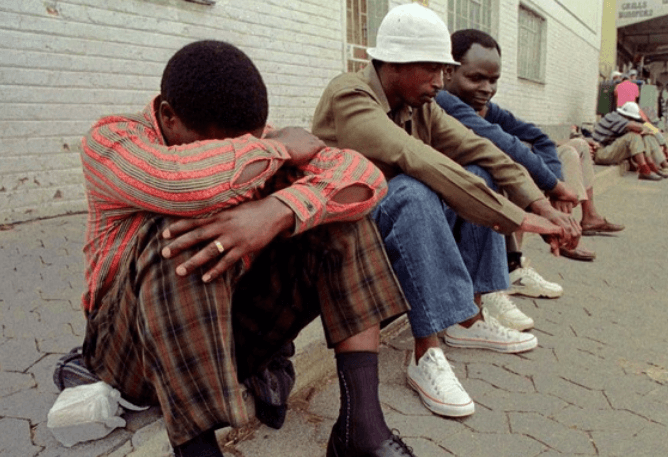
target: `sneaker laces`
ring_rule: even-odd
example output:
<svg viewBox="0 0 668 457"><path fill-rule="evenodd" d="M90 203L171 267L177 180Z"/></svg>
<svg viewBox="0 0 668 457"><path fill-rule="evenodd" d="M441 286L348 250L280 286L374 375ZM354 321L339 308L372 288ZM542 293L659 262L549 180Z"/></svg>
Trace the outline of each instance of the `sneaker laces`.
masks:
<svg viewBox="0 0 668 457"><path fill-rule="evenodd" d="M528 267L522 267L522 276L525 276L535 281L540 284L548 283L547 282L547 281L539 275L537 271L531 267L526 266Z"/></svg>
<svg viewBox="0 0 668 457"><path fill-rule="evenodd" d="M509 338L512 334L520 333L518 331L502 325L497 319L490 315L488 311L483 308L482 310L483 320L478 322L488 327L490 331L497 333L505 338Z"/></svg>
<svg viewBox="0 0 668 457"><path fill-rule="evenodd" d="M516 306L508 296L507 294L500 292L495 292L487 294L483 300L483 306L490 304L499 310L499 314L503 314L508 311L516 309Z"/></svg>
<svg viewBox="0 0 668 457"><path fill-rule="evenodd" d="M460 383L453 370L452 371L452 366L445 357L436 357L431 353L425 361L425 362L430 365L429 369L423 370L423 374L427 377L430 383L436 391L440 393L440 387L443 385L438 380L446 380L448 385L452 385L457 386L459 389L464 390Z"/></svg>

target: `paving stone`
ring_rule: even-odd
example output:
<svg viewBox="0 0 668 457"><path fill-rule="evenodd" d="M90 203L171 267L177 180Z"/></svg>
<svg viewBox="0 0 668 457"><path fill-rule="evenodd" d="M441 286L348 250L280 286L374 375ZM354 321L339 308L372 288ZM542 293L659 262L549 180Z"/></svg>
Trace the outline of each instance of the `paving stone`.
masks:
<svg viewBox="0 0 668 457"><path fill-rule="evenodd" d="M533 351L519 355L517 354L500 354L494 351L482 349L469 349L453 348L443 345L442 346L446 357L453 366L453 370L457 371L459 365L465 365L472 362L496 364L500 364L515 358L529 354Z"/></svg>
<svg viewBox="0 0 668 457"><path fill-rule="evenodd" d="M33 444L30 439L31 435L30 425L28 421L19 419L9 418L2 418L0 421L0 456L7 457L32 457L37 455L41 448Z"/></svg>
<svg viewBox="0 0 668 457"><path fill-rule="evenodd" d="M65 447L57 441L46 425L46 420L37 426L34 432L34 436L35 444L46 448L37 455L40 457L91 457L105 456L119 448L129 441L132 435L124 429L118 428L102 439L93 441L83 442L76 444L70 448Z"/></svg>
<svg viewBox="0 0 668 457"><path fill-rule="evenodd" d="M617 383L624 375L623 371L621 368L614 366L610 366L608 370L600 370L592 369L589 367L584 367L576 369L560 370L555 374L566 376L573 382L593 390L604 390L608 385Z"/></svg>
<svg viewBox="0 0 668 457"><path fill-rule="evenodd" d="M535 392L534 386L530 378L518 375L507 370L500 366L494 364L482 363L469 363L467 366L468 379L480 379L486 381L491 385L496 388L511 392Z"/></svg>
<svg viewBox="0 0 668 457"><path fill-rule="evenodd" d="M122 416L126 421L126 429L133 433L161 419L162 417L162 413L160 407L156 406L153 406L143 411L133 411L125 409L124 408Z"/></svg>
<svg viewBox="0 0 668 457"><path fill-rule="evenodd" d="M124 443L121 447L110 453L107 457L127 457L133 450L132 444L129 440L128 442Z"/></svg>
<svg viewBox="0 0 668 457"><path fill-rule="evenodd" d="M617 430L638 431L649 425L650 421L628 411L622 410L605 409L601 410L593 410L589 408L582 408L574 406L570 406L558 412L550 418L570 428L586 431L608 431Z"/></svg>
<svg viewBox="0 0 668 457"><path fill-rule="evenodd" d="M451 418L439 416L434 414L415 416L402 414L394 411L386 412L386 421L391 428L399 431L401 436L412 437L419 437L423 436L428 437L439 442L448 437L466 431L465 423L469 418Z"/></svg>
<svg viewBox="0 0 668 457"><path fill-rule="evenodd" d="M402 436L403 441L411 448L412 448L416 456L435 457L453 455L453 454L435 443L430 439L422 438L404 437Z"/></svg>
<svg viewBox="0 0 668 457"><path fill-rule="evenodd" d="M316 414L322 417L336 419L339 413L340 403L339 387L337 378L329 378L319 386L318 390L313 395L307 402L307 411L313 414Z"/></svg>
<svg viewBox="0 0 668 457"><path fill-rule="evenodd" d="M390 341L387 344L391 347L398 350L413 351L414 349L414 339L411 332L410 327L401 332Z"/></svg>
<svg viewBox="0 0 668 457"><path fill-rule="evenodd" d="M54 353L65 354L75 347L81 346L83 343L84 328L77 329L78 334L73 334L73 325L69 324L67 325L63 325L51 334L49 338L39 339L38 344L40 351L47 353Z"/></svg>
<svg viewBox="0 0 668 457"><path fill-rule="evenodd" d="M437 443L453 454L459 456L491 457L508 456L533 456L538 454L547 447L532 438L523 435L513 434L475 433L467 431L450 436L445 440L436 440Z"/></svg>
<svg viewBox="0 0 668 457"><path fill-rule="evenodd" d="M30 389L36 387L35 379L29 374L0 371L0 397L4 397L20 391Z"/></svg>
<svg viewBox="0 0 668 457"><path fill-rule="evenodd" d="M568 406L568 403L553 396L536 393L511 393L498 390L492 390L475 398L476 403L495 411L516 412L538 412L547 416L554 414Z"/></svg>
<svg viewBox="0 0 668 457"><path fill-rule="evenodd" d="M252 456L269 455L290 455L299 456L322 455L326 447L326 442L317 442L315 439L315 427L313 423L310 423L307 416L295 414L289 411L288 414L293 420L287 420L285 424L281 430L276 430L263 426L255 431L253 440L242 442L234 447L244 455ZM292 438L289 440L282 440L279 435L286 435Z"/></svg>
<svg viewBox="0 0 668 457"><path fill-rule="evenodd" d="M568 379L564 379L559 376L543 376L537 373L533 378L538 393L552 395L568 403L585 408L597 410L600 409L609 408L609 403L601 390L593 390L583 386L574 383Z"/></svg>
<svg viewBox="0 0 668 457"><path fill-rule="evenodd" d="M510 428L506 412L492 411L479 407L474 414L466 419L463 424L474 431L480 433L510 433Z"/></svg>
<svg viewBox="0 0 668 457"><path fill-rule="evenodd" d="M172 454L172 450L163 421L160 419L138 430L133 436L131 442L134 451L128 455L134 457L151 456L155 457L160 456L167 456Z"/></svg>
<svg viewBox="0 0 668 457"><path fill-rule="evenodd" d="M509 413L509 419L512 433L529 436L555 450L569 454L596 454L596 449L587 433L574 430L536 413L514 413Z"/></svg>
<svg viewBox="0 0 668 457"><path fill-rule="evenodd" d="M408 358L412 356L412 351L388 349L388 350L379 352L379 379L382 379L382 383L405 385L406 381L406 368L410 359Z"/></svg>
<svg viewBox="0 0 668 457"><path fill-rule="evenodd" d="M58 394L59 391L53 380L53 376L57 361L63 354L50 354L44 356L27 371L31 374L36 382L36 387L38 392Z"/></svg>
<svg viewBox="0 0 668 457"><path fill-rule="evenodd" d="M424 406L418 394L411 388L407 385L401 386L393 384L381 384L379 388L381 403L398 412L410 416L431 416L433 413Z"/></svg>
<svg viewBox="0 0 668 457"><path fill-rule="evenodd" d="M48 412L57 398L57 394L40 392L36 389L27 389L2 398L0 398L0 416L5 416L30 420L33 425L46 420Z"/></svg>
<svg viewBox="0 0 668 457"><path fill-rule="evenodd" d="M19 339L10 339L4 342L0 347L0 368L4 371L25 372L31 366L44 356L38 352L34 338Z"/></svg>
<svg viewBox="0 0 668 457"><path fill-rule="evenodd" d="M643 395L618 389L606 389L605 394L613 409L630 411L640 416L645 417L668 426L668 407L666 404L666 389L664 387L652 391L647 394Z"/></svg>
<svg viewBox="0 0 668 457"><path fill-rule="evenodd" d="M315 424L315 438L316 442L321 442L326 443L328 440L335 422L335 419L321 418L323 420L320 422ZM392 428L392 424L388 424L390 428Z"/></svg>
<svg viewBox="0 0 668 457"><path fill-rule="evenodd" d="M652 424L639 431L624 430L610 431L596 431L591 433L600 455L629 456L662 456L666 454L665 436L667 431L665 427L658 425Z"/></svg>

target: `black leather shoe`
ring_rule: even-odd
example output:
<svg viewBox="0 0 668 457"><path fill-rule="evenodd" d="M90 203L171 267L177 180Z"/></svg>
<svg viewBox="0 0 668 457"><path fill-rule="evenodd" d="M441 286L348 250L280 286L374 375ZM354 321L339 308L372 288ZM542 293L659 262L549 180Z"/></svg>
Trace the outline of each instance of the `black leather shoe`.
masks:
<svg viewBox="0 0 668 457"><path fill-rule="evenodd" d="M392 437L382 442L379 447L372 451L368 451L364 452L350 449L346 449L343 441L333 429L328 444L326 457L416 457L411 448L406 445L401 439L398 434L393 434Z"/></svg>

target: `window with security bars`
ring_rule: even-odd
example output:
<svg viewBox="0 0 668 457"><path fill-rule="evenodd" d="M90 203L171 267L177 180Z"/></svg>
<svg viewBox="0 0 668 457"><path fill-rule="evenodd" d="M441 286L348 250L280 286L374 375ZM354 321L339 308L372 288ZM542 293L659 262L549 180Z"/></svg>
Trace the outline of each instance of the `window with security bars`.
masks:
<svg viewBox="0 0 668 457"><path fill-rule="evenodd" d="M520 5L519 10L518 43L518 77L541 82L544 78L545 19L534 12Z"/></svg>
<svg viewBox="0 0 668 457"><path fill-rule="evenodd" d="M354 72L364 67L369 61L365 48L375 46L375 41L377 30L383 18L388 10L388 4L387 0L346 0L346 27L347 33L346 37L347 69L350 72Z"/></svg>
<svg viewBox="0 0 668 457"><path fill-rule="evenodd" d="M492 34L492 0L448 0L448 28L451 33L458 30L473 28L487 33Z"/></svg>

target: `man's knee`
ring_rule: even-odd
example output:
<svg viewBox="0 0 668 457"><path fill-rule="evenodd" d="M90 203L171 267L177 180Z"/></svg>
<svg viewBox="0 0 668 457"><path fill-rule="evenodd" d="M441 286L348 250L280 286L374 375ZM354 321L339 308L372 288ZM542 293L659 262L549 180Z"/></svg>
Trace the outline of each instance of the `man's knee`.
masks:
<svg viewBox="0 0 668 457"><path fill-rule="evenodd" d="M431 188L422 182L409 176L401 174L390 180L388 184L388 194L381 202L375 214L377 216L378 210L382 208L382 212L393 213L396 211L425 208L427 211L431 211L435 207L440 205L441 199Z"/></svg>
<svg viewBox="0 0 668 457"><path fill-rule="evenodd" d="M574 163L579 163L580 159L580 154L573 145L564 145L559 148L559 158L562 164L569 163L569 164Z"/></svg>
<svg viewBox="0 0 668 457"><path fill-rule="evenodd" d="M494 181L491 175L488 171L483 168L479 166L474 164L466 165L465 169L475 175L481 178L486 182L487 186L496 191L498 191L498 187Z"/></svg>

